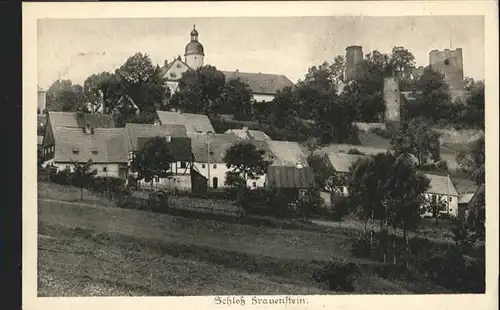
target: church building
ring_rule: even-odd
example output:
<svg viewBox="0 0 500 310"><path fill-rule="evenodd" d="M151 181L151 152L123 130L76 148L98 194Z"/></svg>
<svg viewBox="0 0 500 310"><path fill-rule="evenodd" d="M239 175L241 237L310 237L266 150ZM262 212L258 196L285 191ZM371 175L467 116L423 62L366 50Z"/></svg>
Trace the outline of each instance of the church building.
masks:
<svg viewBox="0 0 500 310"><path fill-rule="evenodd" d="M178 83L183 73L189 70L195 70L205 65L204 64L205 53L203 45L199 42L198 38L199 34L194 25L190 35L190 42L185 46L184 60L179 56L171 62L165 61L164 65L161 69L161 74L167 85L172 93L177 91ZM253 93L253 98L255 102L271 102L278 91L286 87L293 87L294 83L287 78L286 76L282 75L262 73L239 72L239 70L233 71L222 71L227 80L234 79L239 79L249 85Z"/></svg>

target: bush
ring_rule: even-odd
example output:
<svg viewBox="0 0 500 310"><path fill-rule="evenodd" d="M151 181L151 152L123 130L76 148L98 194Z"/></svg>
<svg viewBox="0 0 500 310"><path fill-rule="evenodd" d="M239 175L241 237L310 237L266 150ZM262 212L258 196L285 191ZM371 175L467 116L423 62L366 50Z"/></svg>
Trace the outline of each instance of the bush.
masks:
<svg viewBox="0 0 500 310"><path fill-rule="evenodd" d="M49 177L49 181L55 183L63 185L71 185L72 178L72 174L70 170L71 169L66 169L58 171L56 167L52 166L51 166L46 169L48 169Z"/></svg>
<svg viewBox="0 0 500 310"><path fill-rule="evenodd" d="M361 258L369 258L371 255L371 250L370 246L369 237L368 235L363 235L362 237L357 240L352 244L351 251L354 256L354 257Z"/></svg>
<svg viewBox="0 0 500 310"><path fill-rule="evenodd" d="M322 283L326 282L328 286L331 291L342 292L352 292L356 290L354 284L356 277L360 272L359 268L356 264L352 263L343 263L331 262L325 267L320 271L314 275L315 280Z"/></svg>

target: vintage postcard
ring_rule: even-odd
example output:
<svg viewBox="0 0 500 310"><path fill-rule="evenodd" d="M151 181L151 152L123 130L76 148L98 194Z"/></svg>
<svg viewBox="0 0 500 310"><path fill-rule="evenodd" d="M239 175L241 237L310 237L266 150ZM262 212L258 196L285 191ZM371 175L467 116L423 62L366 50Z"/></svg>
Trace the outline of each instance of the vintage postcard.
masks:
<svg viewBox="0 0 500 310"><path fill-rule="evenodd" d="M186 308L264 307L365 309L372 308L494 309L498 287L498 105L498 13L495 1L358 2L27 3L23 5L24 146L23 193L23 309L145 308L149 309Z"/></svg>

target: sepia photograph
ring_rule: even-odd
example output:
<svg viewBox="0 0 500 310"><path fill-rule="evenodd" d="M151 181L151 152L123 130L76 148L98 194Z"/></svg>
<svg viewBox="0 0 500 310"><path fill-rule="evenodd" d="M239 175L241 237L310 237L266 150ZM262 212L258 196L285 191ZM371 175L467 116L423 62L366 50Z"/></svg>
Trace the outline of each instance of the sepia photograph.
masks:
<svg viewBox="0 0 500 310"><path fill-rule="evenodd" d="M89 18L40 18L36 20L36 71L37 103L24 106L37 115L36 214L36 291L38 297L169 296L213 296L213 305L307 305L304 295L381 294L486 294L486 247L485 72L485 15L323 16L99 17Z"/></svg>

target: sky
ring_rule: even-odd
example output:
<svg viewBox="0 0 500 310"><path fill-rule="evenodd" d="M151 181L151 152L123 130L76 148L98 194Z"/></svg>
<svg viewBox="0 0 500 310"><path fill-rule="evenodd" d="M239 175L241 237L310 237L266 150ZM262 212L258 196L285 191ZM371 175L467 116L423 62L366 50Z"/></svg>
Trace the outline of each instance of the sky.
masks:
<svg viewBox="0 0 500 310"><path fill-rule="evenodd" d="M89 75L105 71L112 72L136 52L148 54L154 63L162 66L165 60L171 61L180 54L183 58L185 45L190 41L190 34L194 23L199 33L199 40L205 48L205 64L214 66L221 70L283 74L294 82L303 78L309 67L333 60L335 56L345 55L345 48L350 45L362 45L364 54L374 50L389 54L394 46L403 46L415 55L417 65L428 66L430 50L463 48L464 75L478 79L484 79L484 20L482 16L355 17L334 16L330 17L246 17L200 18L68 19L38 19L38 84L46 90L56 79L70 79L75 84L82 84Z"/></svg>

